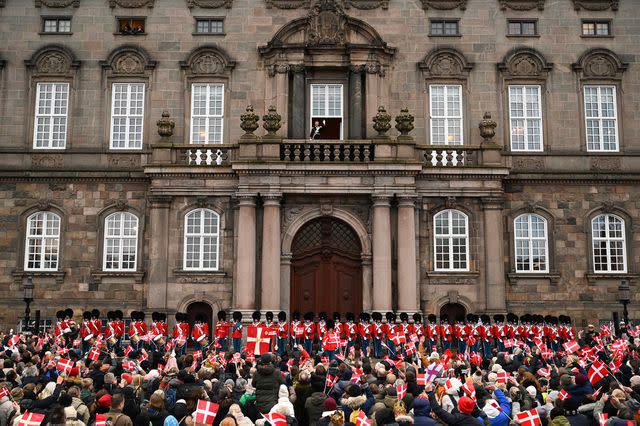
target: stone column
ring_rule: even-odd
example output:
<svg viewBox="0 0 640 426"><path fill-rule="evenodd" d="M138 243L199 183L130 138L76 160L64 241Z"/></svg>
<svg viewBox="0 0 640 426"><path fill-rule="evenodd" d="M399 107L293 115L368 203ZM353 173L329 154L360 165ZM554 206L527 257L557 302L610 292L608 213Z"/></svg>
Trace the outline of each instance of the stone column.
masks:
<svg viewBox="0 0 640 426"><path fill-rule="evenodd" d="M391 231L390 208L390 196L386 195L374 195L373 200L373 311L388 311L392 309L392 289L391 280L392 276L391 261Z"/></svg>
<svg viewBox="0 0 640 426"><path fill-rule="evenodd" d="M502 212L504 200L500 197L487 197L482 199L484 234L484 245L485 251L484 255L485 271L485 287L486 309L489 311L495 311L504 312L506 308L505 276L503 250L504 239L503 234L503 221Z"/></svg>
<svg viewBox="0 0 640 426"><path fill-rule="evenodd" d="M280 304L284 309L285 311L289 312L290 308L291 267L292 253L281 253L280 273L281 287L280 298Z"/></svg>
<svg viewBox="0 0 640 426"><path fill-rule="evenodd" d="M385 102L389 99L385 99L380 90L380 75L384 73L383 69L379 63L373 58L369 58L368 62L365 67L366 74L365 79L365 91L366 89L365 101L366 105L365 109L367 116L366 137L370 138L378 134L373 128L373 122L370 118L376 113L379 106L384 105L390 110L390 105Z"/></svg>
<svg viewBox="0 0 640 426"><path fill-rule="evenodd" d="M363 126L363 89L362 85L363 79L363 74L365 70L365 65L352 65L350 68L349 93L349 127L348 139L363 139L363 134L362 130Z"/></svg>
<svg viewBox="0 0 640 426"><path fill-rule="evenodd" d="M280 290L281 286L280 277L281 257L280 259L281 247L280 212L280 204L281 194L267 194L262 196L264 209L263 210L262 256L262 264L261 309L263 310L280 311Z"/></svg>
<svg viewBox="0 0 640 426"><path fill-rule="evenodd" d="M236 267L234 291L234 305L236 309L249 311L255 309L256 259L256 207L255 194L237 194L239 201L238 230L238 236L236 262Z"/></svg>
<svg viewBox="0 0 640 426"><path fill-rule="evenodd" d="M417 260L416 253L416 229L415 218L414 197L409 195L399 197L398 212L398 230L397 245L398 267L398 310L410 313L415 313L418 309L418 298L416 264Z"/></svg>
<svg viewBox="0 0 640 426"><path fill-rule="evenodd" d="M152 309L167 309L167 302L168 256L169 220L169 214L172 198L171 196L151 195L149 198L150 206L149 211L150 233L154 237L150 239L148 276L149 290L147 297L147 308Z"/></svg>
<svg viewBox="0 0 640 426"><path fill-rule="evenodd" d="M305 100L306 96L305 77L305 69L303 64L295 64L290 67L293 79L291 101L291 109L289 113L289 125L291 138L296 139L306 139L306 130Z"/></svg>
<svg viewBox="0 0 640 426"><path fill-rule="evenodd" d="M362 268L363 302L363 311L371 311L373 306L372 271L372 256L369 254L362 254L361 258L362 260Z"/></svg>

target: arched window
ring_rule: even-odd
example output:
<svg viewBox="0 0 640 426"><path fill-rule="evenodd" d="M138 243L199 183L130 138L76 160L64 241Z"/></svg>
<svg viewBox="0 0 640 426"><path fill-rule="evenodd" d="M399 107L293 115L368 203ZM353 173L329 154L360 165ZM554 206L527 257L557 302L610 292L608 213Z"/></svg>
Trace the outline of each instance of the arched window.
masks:
<svg viewBox="0 0 640 426"><path fill-rule="evenodd" d="M106 217L105 221L104 232L103 269L106 271L135 271L137 266L137 256L138 218L133 214L125 212L116 212Z"/></svg>
<svg viewBox="0 0 640 426"><path fill-rule="evenodd" d="M54 271L58 270L59 262L59 247L61 223L61 217L54 213L44 211L40 211L30 215L27 219L26 242L25 258L24 267L26 271Z"/></svg>
<svg viewBox="0 0 640 426"><path fill-rule="evenodd" d="M184 254L183 269L188 270L218 270L219 246L219 215L214 211L207 209L197 209L186 214L185 219L184 248Z"/></svg>
<svg viewBox="0 0 640 426"><path fill-rule="evenodd" d="M514 219L514 224L516 272L549 272L548 251L548 238L547 223L546 219L539 215L533 214L522 214Z"/></svg>
<svg viewBox="0 0 640 426"><path fill-rule="evenodd" d="M435 271L466 271L469 269L468 262L469 253L468 238L468 216L457 210L448 209L440 212L434 216L434 223L435 267Z"/></svg>
<svg viewBox="0 0 640 426"><path fill-rule="evenodd" d="M593 258L594 272L600 272L625 273L627 268L626 265L626 255L625 224L623 219L618 216L610 214L602 214L593 218L591 222L592 228L592 238Z"/></svg>

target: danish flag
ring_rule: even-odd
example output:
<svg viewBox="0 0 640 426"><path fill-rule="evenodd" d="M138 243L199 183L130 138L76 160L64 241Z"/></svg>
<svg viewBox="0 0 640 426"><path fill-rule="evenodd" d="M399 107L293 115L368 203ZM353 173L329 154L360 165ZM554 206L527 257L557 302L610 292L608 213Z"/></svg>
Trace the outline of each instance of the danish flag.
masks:
<svg viewBox="0 0 640 426"><path fill-rule="evenodd" d="M595 360L592 365L588 372L588 378L592 385L594 385L599 381L605 377L608 373L606 364L599 360Z"/></svg>
<svg viewBox="0 0 640 426"><path fill-rule="evenodd" d="M537 337L535 337L533 341L538 348L542 350L542 349L546 347L543 342L541 338Z"/></svg>
<svg viewBox="0 0 640 426"><path fill-rule="evenodd" d="M545 378L549 379L550 377L550 372L548 368L540 368L537 372L538 375Z"/></svg>
<svg viewBox="0 0 640 426"><path fill-rule="evenodd" d="M262 414L262 415L271 425L276 426L286 426L287 424L286 416L284 414L273 412L274 413Z"/></svg>
<svg viewBox="0 0 640 426"><path fill-rule="evenodd" d="M203 351L199 350L194 352L193 353L192 355L194 359L198 359L202 358L202 352Z"/></svg>
<svg viewBox="0 0 640 426"><path fill-rule="evenodd" d="M371 421L367 418L366 413L362 410L361 409L356 419L356 426L371 426Z"/></svg>
<svg viewBox="0 0 640 426"><path fill-rule="evenodd" d="M563 344L563 348L564 347L566 352L569 354L576 352L579 350L580 350L580 345L576 342L573 340Z"/></svg>
<svg viewBox="0 0 640 426"><path fill-rule="evenodd" d="M122 368L128 371L133 372L135 369L135 363L132 361L127 361L122 363Z"/></svg>
<svg viewBox="0 0 640 426"><path fill-rule="evenodd" d="M565 389L563 389L558 393L557 398L562 401L571 397Z"/></svg>
<svg viewBox="0 0 640 426"><path fill-rule="evenodd" d="M531 409L533 410L524 411L516 414L516 418L521 426L537 426L541 425L541 421L536 409Z"/></svg>
<svg viewBox="0 0 640 426"><path fill-rule="evenodd" d="M71 370L73 367L73 362L70 360L66 360L68 359L60 358L56 366L56 370L63 371L68 374Z"/></svg>
<svg viewBox="0 0 640 426"><path fill-rule="evenodd" d="M397 398L399 400L403 399L406 395L407 391L407 384L401 384L403 385L398 385L396 386Z"/></svg>
<svg viewBox="0 0 640 426"><path fill-rule="evenodd" d="M325 386L330 388L333 387L338 380L338 378L333 376L329 374L327 374L325 381Z"/></svg>
<svg viewBox="0 0 640 426"><path fill-rule="evenodd" d="M45 418L45 414L30 413L29 411L25 411L25 412L20 418L17 425L28 426L39 426Z"/></svg>
<svg viewBox="0 0 640 426"><path fill-rule="evenodd" d="M415 345L411 344L407 346L405 351L406 353L406 355L412 355L416 353L416 350Z"/></svg>
<svg viewBox="0 0 640 426"><path fill-rule="evenodd" d="M9 394L6 388L2 387L4 388L0 388L0 399L4 398L5 397L9 396Z"/></svg>
<svg viewBox="0 0 640 426"><path fill-rule="evenodd" d="M608 418L608 413L600 413L598 416L599 426L605 426Z"/></svg>
<svg viewBox="0 0 640 426"><path fill-rule="evenodd" d="M442 364L444 364L446 365L449 361L451 359L452 355L451 351L448 348L444 353L442 359Z"/></svg>
<svg viewBox="0 0 640 426"><path fill-rule="evenodd" d="M467 396L473 400L475 403L476 399L476 391L472 380L467 380L465 384L464 384L462 388Z"/></svg>
<svg viewBox="0 0 640 426"><path fill-rule="evenodd" d="M497 375L497 382L500 383L507 383L509 379L510 376L509 375L506 371L500 371Z"/></svg>
<svg viewBox="0 0 640 426"><path fill-rule="evenodd" d="M92 347L87 356L90 360L95 361L97 361L99 358L100 354L100 350L98 348Z"/></svg>
<svg viewBox="0 0 640 426"><path fill-rule="evenodd" d="M399 334L394 334L390 339L394 344L398 345L406 342L406 337L404 334L398 333Z"/></svg>
<svg viewBox="0 0 640 426"><path fill-rule="evenodd" d="M95 426L106 426L106 415L104 414L98 414L96 415Z"/></svg>
<svg viewBox="0 0 640 426"><path fill-rule="evenodd" d="M129 346L126 347L124 351L125 356L127 356L127 358L132 351L133 351L133 347L129 345Z"/></svg>
<svg viewBox="0 0 640 426"><path fill-rule="evenodd" d="M195 414L195 423L203 424L212 425L219 409L219 405L215 403L203 400L198 400L197 406Z"/></svg>
<svg viewBox="0 0 640 426"><path fill-rule="evenodd" d="M543 358L545 359L549 359L553 358L554 354L554 352L550 349L543 349L541 353Z"/></svg>
<svg viewBox="0 0 640 426"><path fill-rule="evenodd" d="M19 334L11 337L8 343L9 343L9 347L13 347L19 342L20 338Z"/></svg>

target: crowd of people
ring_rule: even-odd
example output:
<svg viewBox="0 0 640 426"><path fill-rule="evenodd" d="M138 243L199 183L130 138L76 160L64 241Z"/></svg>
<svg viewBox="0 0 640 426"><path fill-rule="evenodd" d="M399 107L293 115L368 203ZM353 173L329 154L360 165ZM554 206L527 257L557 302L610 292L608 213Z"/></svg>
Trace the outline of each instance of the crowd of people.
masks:
<svg viewBox="0 0 640 426"><path fill-rule="evenodd" d="M153 312L151 325L145 324L143 312L133 312L128 332L124 334L121 312L110 312L103 328L98 311L84 313L82 322L74 323L72 310L58 312L58 321L51 333L2 333L3 349L0 353L0 426L71 425L75 426L194 425L369 425L588 426L628 426L640 424L640 327L601 325L574 330L569 317L507 316L469 316L455 319L427 317L387 314L383 318L351 315L314 318L310 312L287 323L283 312L262 322L257 311L248 326L236 312L231 323L222 311L210 337L206 318L200 317L191 325L184 314L178 312L171 336L164 315Z"/></svg>

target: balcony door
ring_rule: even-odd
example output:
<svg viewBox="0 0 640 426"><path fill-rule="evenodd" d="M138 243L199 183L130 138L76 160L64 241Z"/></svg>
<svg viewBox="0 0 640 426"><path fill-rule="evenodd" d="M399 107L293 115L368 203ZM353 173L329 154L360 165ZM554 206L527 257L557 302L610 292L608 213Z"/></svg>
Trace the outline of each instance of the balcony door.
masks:
<svg viewBox="0 0 640 426"><path fill-rule="evenodd" d="M329 139L338 140L344 139L344 84L311 84L310 87L310 130L310 138L318 140L325 140Z"/></svg>

